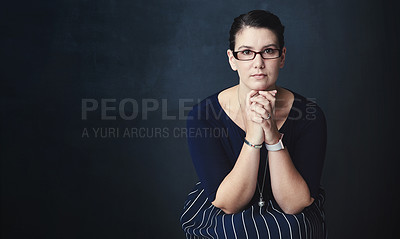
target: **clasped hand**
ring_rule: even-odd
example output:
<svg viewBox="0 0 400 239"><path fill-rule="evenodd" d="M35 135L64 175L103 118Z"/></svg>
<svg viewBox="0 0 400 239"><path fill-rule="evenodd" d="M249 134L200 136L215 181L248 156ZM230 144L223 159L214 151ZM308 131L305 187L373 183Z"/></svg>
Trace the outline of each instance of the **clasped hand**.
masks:
<svg viewBox="0 0 400 239"><path fill-rule="evenodd" d="M275 114L276 90L266 91L259 91L251 90L246 96L245 102L246 104L245 114L246 136L247 140L255 144L261 144L263 141L267 144L273 144L277 143L280 137L280 134L277 128L275 118Z"/></svg>

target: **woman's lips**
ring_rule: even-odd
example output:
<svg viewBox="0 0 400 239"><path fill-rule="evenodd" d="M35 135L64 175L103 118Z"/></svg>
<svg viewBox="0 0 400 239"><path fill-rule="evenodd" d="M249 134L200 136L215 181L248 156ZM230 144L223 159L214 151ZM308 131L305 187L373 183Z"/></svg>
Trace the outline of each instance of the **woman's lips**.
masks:
<svg viewBox="0 0 400 239"><path fill-rule="evenodd" d="M256 79L262 79L267 75L265 74L252 74L251 76Z"/></svg>

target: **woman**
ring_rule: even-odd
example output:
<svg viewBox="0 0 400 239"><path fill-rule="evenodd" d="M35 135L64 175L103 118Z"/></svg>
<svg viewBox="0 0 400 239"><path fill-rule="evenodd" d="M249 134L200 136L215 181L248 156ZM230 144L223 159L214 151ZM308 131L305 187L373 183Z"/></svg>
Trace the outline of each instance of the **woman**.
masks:
<svg viewBox="0 0 400 239"><path fill-rule="evenodd" d="M280 68L284 67L286 52L283 33L285 29L278 17L267 11L255 10L235 18L230 31L230 47L227 51L230 67L239 74L239 84L212 95L195 106L189 114L187 124L188 130L209 129L207 134L189 134L188 143L191 156L200 181L188 195L181 218L182 227L188 238L326 238L326 230L323 210L324 192L320 187L320 183L326 146L326 124L324 114L315 103L294 92L276 85ZM211 134L217 130L226 133Z"/></svg>

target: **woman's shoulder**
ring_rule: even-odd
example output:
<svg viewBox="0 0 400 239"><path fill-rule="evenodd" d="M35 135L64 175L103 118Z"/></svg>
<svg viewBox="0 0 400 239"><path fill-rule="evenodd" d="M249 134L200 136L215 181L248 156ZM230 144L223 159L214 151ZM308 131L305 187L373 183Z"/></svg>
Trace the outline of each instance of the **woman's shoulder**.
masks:
<svg viewBox="0 0 400 239"><path fill-rule="evenodd" d="M301 130L306 129L310 127L315 127L323 129L326 129L326 120L325 115L323 111L317 103L317 98L312 98L306 97L296 92L288 90L293 93L294 97L293 104L288 117L288 125L291 125L297 129L301 131Z"/></svg>
<svg viewBox="0 0 400 239"><path fill-rule="evenodd" d="M315 98L303 96L303 95L291 90L284 88L289 91L293 94L294 97L291 112L296 113L299 118L309 117L311 116L307 114L315 114L313 113L320 114L324 114L322 109L321 108L317 103L317 99Z"/></svg>
<svg viewBox="0 0 400 239"><path fill-rule="evenodd" d="M188 119L209 119L211 115L212 116L218 114L220 115L221 110L221 106L218 101L218 95L219 95L221 91L219 91L205 98L198 103L193 106L188 115Z"/></svg>
<svg viewBox="0 0 400 239"><path fill-rule="evenodd" d="M231 92L234 90L235 86L225 88L205 98L197 104L194 105L192 109L189 113L189 116L197 116L201 118L206 116L209 117L210 115L215 116L220 116L225 112L223 112L225 107L224 106L228 104L227 102L229 99L229 95L233 93Z"/></svg>

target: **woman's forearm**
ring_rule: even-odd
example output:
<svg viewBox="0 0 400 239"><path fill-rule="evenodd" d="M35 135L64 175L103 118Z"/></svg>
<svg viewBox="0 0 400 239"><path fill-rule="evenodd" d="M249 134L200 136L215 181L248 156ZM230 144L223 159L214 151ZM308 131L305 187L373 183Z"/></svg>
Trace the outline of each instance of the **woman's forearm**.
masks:
<svg viewBox="0 0 400 239"><path fill-rule="evenodd" d="M215 206L221 209L228 214L236 213L243 209L251 200L255 192L257 185L257 181L260 156L260 149L253 148L244 144L240 154L232 170L224 179L221 183L217 191L215 200L211 203Z"/></svg>
<svg viewBox="0 0 400 239"><path fill-rule="evenodd" d="M307 184L295 167L286 148L283 150L271 152L268 153L272 192L276 201L284 212L288 214L295 214L300 212L306 207L310 205L313 201L310 195L310 191Z"/></svg>

